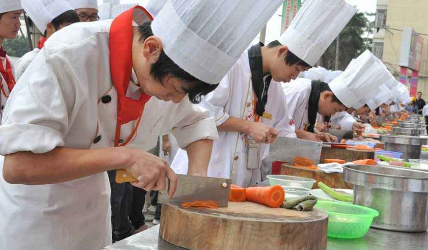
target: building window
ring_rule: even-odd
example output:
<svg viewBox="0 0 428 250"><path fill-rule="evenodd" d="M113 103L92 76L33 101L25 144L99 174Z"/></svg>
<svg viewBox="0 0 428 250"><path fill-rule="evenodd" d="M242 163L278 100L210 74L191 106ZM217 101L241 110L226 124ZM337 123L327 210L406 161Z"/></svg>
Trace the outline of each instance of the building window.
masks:
<svg viewBox="0 0 428 250"><path fill-rule="evenodd" d="M382 42L373 42L373 54L377 57L382 60L384 45L384 43Z"/></svg>
<svg viewBox="0 0 428 250"><path fill-rule="evenodd" d="M387 12L387 10L385 9L378 9L376 12L376 14L375 27L378 28L380 27L383 28L386 26Z"/></svg>

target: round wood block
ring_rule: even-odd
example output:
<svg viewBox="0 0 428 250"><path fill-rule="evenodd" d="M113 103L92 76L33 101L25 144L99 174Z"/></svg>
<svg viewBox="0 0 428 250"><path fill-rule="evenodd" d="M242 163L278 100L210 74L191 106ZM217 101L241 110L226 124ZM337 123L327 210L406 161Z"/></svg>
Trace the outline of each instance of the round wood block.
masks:
<svg viewBox="0 0 428 250"><path fill-rule="evenodd" d="M327 239L327 230L328 214L316 209L310 212L301 212L280 208L276 209L250 202L229 202L229 206L225 208L213 209L186 209L173 205L163 205L160 230L160 237L171 244L188 249L201 250L236 250L241 249L250 250L255 249L259 250L278 249L296 250L305 249L311 250L326 249Z"/></svg>

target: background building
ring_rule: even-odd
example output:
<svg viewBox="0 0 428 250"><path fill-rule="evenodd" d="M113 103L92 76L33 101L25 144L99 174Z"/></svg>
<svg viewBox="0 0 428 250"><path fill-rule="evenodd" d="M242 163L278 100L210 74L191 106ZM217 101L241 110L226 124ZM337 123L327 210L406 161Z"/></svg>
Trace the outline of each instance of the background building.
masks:
<svg viewBox="0 0 428 250"><path fill-rule="evenodd" d="M427 61L428 55L428 14L428 1L424 0L377 0L377 6L374 35L373 38L373 53L383 61L396 78L406 84L411 91L412 94L417 91L422 91L426 100L428 97L428 65ZM419 67L418 78L414 73L413 77L411 69L405 75L402 71L403 62L399 63L403 53L418 63ZM412 47L410 53L402 51L403 34L406 34L402 31L411 28L417 33L414 33L411 41L415 47ZM410 88L412 83L415 88ZM419 38L416 35L418 32Z"/></svg>

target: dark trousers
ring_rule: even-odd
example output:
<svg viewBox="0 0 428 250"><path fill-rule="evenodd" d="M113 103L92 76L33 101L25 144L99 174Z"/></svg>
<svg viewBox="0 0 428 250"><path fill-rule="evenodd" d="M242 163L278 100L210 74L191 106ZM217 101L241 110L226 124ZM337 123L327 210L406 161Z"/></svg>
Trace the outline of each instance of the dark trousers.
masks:
<svg viewBox="0 0 428 250"><path fill-rule="evenodd" d="M144 205L146 191L135 187L128 183L119 184L115 182L116 171L110 171L108 172L111 189L111 197L112 219L113 241L118 241L130 236L134 233L135 230L144 225L145 218L142 212Z"/></svg>
<svg viewBox="0 0 428 250"><path fill-rule="evenodd" d="M152 206L156 206L155 215L154 219L156 220L160 220L161 215L161 211L162 205L156 201L158 201L158 196L159 192L157 191L152 191L150 195L151 195L151 204Z"/></svg>

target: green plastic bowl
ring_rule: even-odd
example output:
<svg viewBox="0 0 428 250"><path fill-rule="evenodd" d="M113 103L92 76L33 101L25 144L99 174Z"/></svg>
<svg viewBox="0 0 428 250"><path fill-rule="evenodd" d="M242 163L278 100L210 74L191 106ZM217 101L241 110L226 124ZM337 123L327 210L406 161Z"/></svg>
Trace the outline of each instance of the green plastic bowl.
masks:
<svg viewBox="0 0 428 250"><path fill-rule="evenodd" d="M312 189L313 184L317 181L316 180L302 177L291 176L287 175L267 175L267 178L269 181L270 186L278 185L290 187L300 187L310 189Z"/></svg>
<svg viewBox="0 0 428 250"><path fill-rule="evenodd" d="M364 236L369 230L373 220L373 218L379 216L379 212L373 209L362 206L352 204L327 201L318 201L315 207L316 208L327 212L329 216L328 221L328 237L339 238L344 238L349 239L360 238Z"/></svg>

